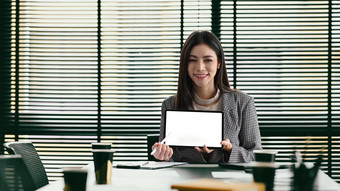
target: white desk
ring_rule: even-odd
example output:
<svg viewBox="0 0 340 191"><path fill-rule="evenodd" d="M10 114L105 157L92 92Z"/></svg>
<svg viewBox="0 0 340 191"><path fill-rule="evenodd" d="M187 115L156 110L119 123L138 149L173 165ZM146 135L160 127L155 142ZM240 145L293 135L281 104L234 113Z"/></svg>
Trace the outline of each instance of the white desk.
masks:
<svg viewBox="0 0 340 191"><path fill-rule="evenodd" d="M104 191L108 190L113 191L115 190L120 191L124 191L128 190L132 191L169 191L172 184L179 183L198 178L214 178L231 182L252 182L252 174L246 173L243 171L230 170L223 168L217 166L219 165L186 165L175 167L155 170L133 169L128 169L112 168L112 183L109 185L98 185L95 183L94 168L92 163L86 167L88 170L87 191ZM291 172L287 169L276 170L275 185L274 191L290 191L289 183L290 185ZM320 170L316 181L318 186L317 190L322 191L339 191L340 187L336 182ZM37 191L63 190L64 185L63 180L59 180L43 187Z"/></svg>

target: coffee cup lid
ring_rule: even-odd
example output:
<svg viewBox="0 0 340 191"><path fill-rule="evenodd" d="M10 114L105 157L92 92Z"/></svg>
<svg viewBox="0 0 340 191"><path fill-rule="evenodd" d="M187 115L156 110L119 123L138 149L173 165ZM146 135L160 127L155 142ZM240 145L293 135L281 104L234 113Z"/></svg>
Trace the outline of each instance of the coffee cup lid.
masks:
<svg viewBox="0 0 340 191"><path fill-rule="evenodd" d="M99 142L101 143L95 142L97 143L90 143L93 145L112 145L112 143L105 143Z"/></svg>
<svg viewBox="0 0 340 191"><path fill-rule="evenodd" d="M61 167L62 171L65 172L87 172L88 170L82 167Z"/></svg>

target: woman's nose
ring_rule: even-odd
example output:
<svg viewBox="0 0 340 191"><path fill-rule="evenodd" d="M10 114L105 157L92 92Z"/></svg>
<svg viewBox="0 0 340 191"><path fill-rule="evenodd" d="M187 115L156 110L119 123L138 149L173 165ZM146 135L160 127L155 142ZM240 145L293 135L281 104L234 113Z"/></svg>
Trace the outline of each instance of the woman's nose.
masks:
<svg viewBox="0 0 340 191"><path fill-rule="evenodd" d="M197 69L200 71L204 71L205 69L205 65L203 61L204 60L199 60L198 62Z"/></svg>

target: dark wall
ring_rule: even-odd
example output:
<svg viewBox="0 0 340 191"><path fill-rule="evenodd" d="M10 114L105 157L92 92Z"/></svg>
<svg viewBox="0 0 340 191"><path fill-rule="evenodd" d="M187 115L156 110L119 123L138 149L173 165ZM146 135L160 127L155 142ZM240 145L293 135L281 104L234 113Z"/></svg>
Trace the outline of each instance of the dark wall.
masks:
<svg viewBox="0 0 340 191"><path fill-rule="evenodd" d="M0 149L0 153L3 153L3 149L2 145L4 141L4 132L8 130L9 126L8 127L10 116L9 118L10 112L10 81L11 73L10 75L11 57L11 0L1 0L0 3Z"/></svg>

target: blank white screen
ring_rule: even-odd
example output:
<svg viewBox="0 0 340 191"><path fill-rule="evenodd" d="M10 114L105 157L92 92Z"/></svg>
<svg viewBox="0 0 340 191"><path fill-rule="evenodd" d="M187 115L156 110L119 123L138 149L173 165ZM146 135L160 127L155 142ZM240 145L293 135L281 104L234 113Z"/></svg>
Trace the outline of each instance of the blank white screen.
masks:
<svg viewBox="0 0 340 191"><path fill-rule="evenodd" d="M170 111L166 111L165 130L166 144L172 146L197 146L202 147L203 145L207 145L207 147L221 147L220 143L222 139L222 124L223 126L222 117L222 112L195 111L172 111L168 110Z"/></svg>

